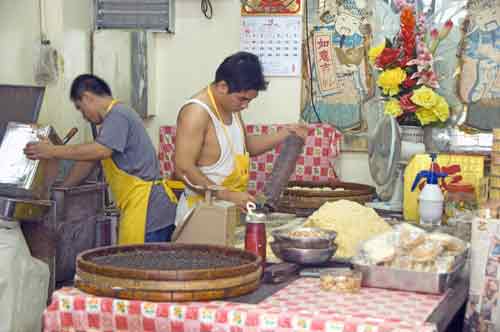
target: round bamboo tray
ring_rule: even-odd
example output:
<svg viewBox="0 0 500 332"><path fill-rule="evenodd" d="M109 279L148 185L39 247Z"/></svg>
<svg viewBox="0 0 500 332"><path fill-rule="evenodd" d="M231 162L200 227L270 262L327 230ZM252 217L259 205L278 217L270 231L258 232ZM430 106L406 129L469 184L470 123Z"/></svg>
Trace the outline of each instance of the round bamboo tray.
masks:
<svg viewBox="0 0 500 332"><path fill-rule="evenodd" d="M307 216L311 214L325 203L340 200L348 200L355 201L361 204L372 201L376 193L375 188L370 186L361 184L344 182L297 182L292 181L288 183L288 188L283 193L278 208L281 212L294 213L300 216ZM333 189L328 191L322 190L313 190L313 188L323 188L326 187ZM293 189L293 187L312 188L309 190ZM334 191L337 189L344 189L340 191Z"/></svg>
<svg viewBox="0 0 500 332"><path fill-rule="evenodd" d="M77 257L76 267L75 286L83 291L94 295L133 300L160 301L168 302L175 301L198 301L213 300L239 296L253 291L259 287L262 270L262 262L261 258L249 252L237 249L221 246L166 243L105 247L89 250L82 253ZM153 261L161 255L169 254L174 255L180 252L187 253L192 252L193 260L199 260L203 255L217 257L221 260L225 257L233 262L231 266L223 266L211 268L194 268L162 270L158 269L123 267L124 256L138 254ZM121 264L110 262L114 257L121 260ZM103 259L109 260L104 264L97 263ZM204 265L213 264L207 261Z"/></svg>

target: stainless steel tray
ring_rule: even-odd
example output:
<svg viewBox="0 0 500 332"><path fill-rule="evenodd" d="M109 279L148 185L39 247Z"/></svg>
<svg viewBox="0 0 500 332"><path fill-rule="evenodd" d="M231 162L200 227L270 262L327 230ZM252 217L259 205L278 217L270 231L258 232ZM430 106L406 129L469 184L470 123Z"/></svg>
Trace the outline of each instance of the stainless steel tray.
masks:
<svg viewBox="0 0 500 332"><path fill-rule="evenodd" d="M34 141L38 141L40 136L51 138L53 130L50 126L42 127L35 125L9 122L3 139L0 146L0 155L2 156L0 160L0 195L9 197L39 199L44 199L48 198L48 184L45 182L47 173L49 172L48 163L36 160L28 160L24 154L23 150L27 143Z"/></svg>
<svg viewBox="0 0 500 332"><path fill-rule="evenodd" d="M0 218L5 220L14 221L42 221L42 219L51 207L51 202L46 200L38 200L20 199L14 198L0 197Z"/></svg>
<svg viewBox="0 0 500 332"><path fill-rule="evenodd" d="M361 265L353 262L353 269L363 272L363 279L362 283L363 287L368 287L418 292L424 293L441 294L451 287L454 282L460 274L465 265L469 251L467 250L459 256L458 256L454 267L451 272L445 273L425 272L421 272L406 270L402 270L380 266L368 265Z"/></svg>

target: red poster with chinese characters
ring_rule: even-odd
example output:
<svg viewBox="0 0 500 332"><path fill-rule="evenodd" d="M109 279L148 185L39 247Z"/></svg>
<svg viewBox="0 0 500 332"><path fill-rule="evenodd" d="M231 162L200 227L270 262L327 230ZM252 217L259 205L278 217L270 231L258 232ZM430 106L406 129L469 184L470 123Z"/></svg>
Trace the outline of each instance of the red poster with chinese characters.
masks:
<svg viewBox="0 0 500 332"><path fill-rule="evenodd" d="M276 14L284 15L288 15L299 14L301 11L301 0L242 0L242 6L241 11L242 15L278 15Z"/></svg>
<svg viewBox="0 0 500 332"><path fill-rule="evenodd" d="M313 40L314 44L313 47L315 58L317 77L320 91L324 94L338 92L339 85L337 84L336 75L336 70L333 56L331 41L331 32L327 31L315 31L313 35Z"/></svg>

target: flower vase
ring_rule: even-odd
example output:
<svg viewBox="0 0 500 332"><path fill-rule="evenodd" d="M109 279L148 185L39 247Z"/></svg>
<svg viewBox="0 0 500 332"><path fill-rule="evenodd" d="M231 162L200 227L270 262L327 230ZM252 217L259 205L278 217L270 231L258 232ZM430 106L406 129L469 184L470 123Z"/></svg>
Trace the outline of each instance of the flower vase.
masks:
<svg viewBox="0 0 500 332"><path fill-rule="evenodd" d="M424 130L422 127L416 126L404 125L400 125L401 131L401 139L402 141L406 141L414 143L424 143Z"/></svg>
<svg viewBox="0 0 500 332"><path fill-rule="evenodd" d="M433 127L431 126L424 126L423 129L423 141L427 153L435 153L439 152L439 149L435 143L434 139L433 138Z"/></svg>

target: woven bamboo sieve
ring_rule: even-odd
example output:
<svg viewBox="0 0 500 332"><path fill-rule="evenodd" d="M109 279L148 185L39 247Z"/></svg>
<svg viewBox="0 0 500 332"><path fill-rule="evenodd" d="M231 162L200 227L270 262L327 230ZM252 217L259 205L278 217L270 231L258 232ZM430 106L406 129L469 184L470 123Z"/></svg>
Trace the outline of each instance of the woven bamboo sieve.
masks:
<svg viewBox="0 0 500 332"><path fill-rule="evenodd" d="M259 287L262 273L261 258L249 252L228 247L208 245L176 244L170 243L168 244L150 244L106 247L94 249L81 253L77 259L77 272L75 278L75 286L85 292L99 296L103 296L134 300L159 301L200 301L220 299L242 295L251 292ZM180 270L152 270L118 267L111 265L96 264L92 259L101 256L116 255L122 253L138 251L151 253L151 256L160 251L165 252L177 250L203 250L213 254L238 257L245 263L235 266L221 268Z"/></svg>
<svg viewBox="0 0 500 332"><path fill-rule="evenodd" d="M337 182L336 181L319 183L315 182L295 182L291 181L282 196L279 205L279 210L283 212L294 213L299 215L308 213L321 207L324 203L342 200L350 200L363 204L373 199L375 194L375 189L370 186L355 183ZM312 188L321 188L328 187L333 189L329 191L317 190L317 191ZM311 190L297 190L292 188L294 187L311 188ZM334 191L339 188L344 189L340 191Z"/></svg>

